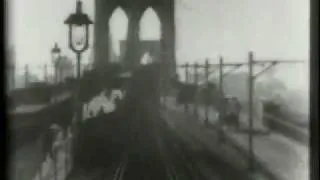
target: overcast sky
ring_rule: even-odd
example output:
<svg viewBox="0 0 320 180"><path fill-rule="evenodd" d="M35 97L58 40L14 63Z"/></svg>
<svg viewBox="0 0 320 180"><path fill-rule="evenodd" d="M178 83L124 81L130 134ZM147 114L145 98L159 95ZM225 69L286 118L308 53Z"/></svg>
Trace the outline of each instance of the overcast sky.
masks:
<svg viewBox="0 0 320 180"><path fill-rule="evenodd" d="M193 62L197 60L203 61L207 57L212 58L211 62L216 62L219 55L225 56L225 61L247 61L247 54L250 50L254 51L257 59L297 59L306 61L305 65L295 65L279 66L278 71L279 78L287 81L287 85L294 88L306 89L302 86L307 86L308 82L309 26L309 1L302 0L191 0L176 0L176 45L177 50L176 55L178 63ZM16 52L16 58L19 68L27 63L33 66L51 62L50 50L56 40L65 54L74 57L73 53L67 48L67 29L63 23L66 17L75 10L76 0L10 0L9 12L10 42L14 47ZM113 20L116 27L111 27L115 37L122 39L126 25L119 14ZM152 17L146 18L144 25L148 30L143 34L157 35L159 25ZM94 20L94 0L83 0L84 11ZM88 61L89 50L86 56L84 62Z"/></svg>

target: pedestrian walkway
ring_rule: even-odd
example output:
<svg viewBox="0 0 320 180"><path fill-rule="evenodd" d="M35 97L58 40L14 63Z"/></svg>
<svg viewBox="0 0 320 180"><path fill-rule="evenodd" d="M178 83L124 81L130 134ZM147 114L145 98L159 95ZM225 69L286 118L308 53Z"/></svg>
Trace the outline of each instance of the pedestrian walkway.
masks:
<svg viewBox="0 0 320 180"><path fill-rule="evenodd" d="M69 137L64 140L61 131L56 137L53 147L57 149L56 159L57 175L57 179L54 178L54 168L55 164L52 158L48 154L44 154L43 149L43 141L42 136L36 141L25 146L15 152L12 156L10 162L13 162L10 166L10 179L15 180L22 180L26 179L39 180L63 180L66 178L67 172L69 172L71 168L70 160L71 140L71 133L69 132ZM65 166L68 165L68 167Z"/></svg>
<svg viewBox="0 0 320 180"><path fill-rule="evenodd" d="M14 151L9 158L10 158L10 165L9 163L10 171L9 176L11 180L13 180L32 179L32 178L36 172L44 158L43 152L41 151L42 149L42 145L41 138L40 138L34 142L28 144L24 146L18 150Z"/></svg>
<svg viewBox="0 0 320 180"><path fill-rule="evenodd" d="M39 170L36 174L33 180L65 180L72 167L71 160L71 139L72 137L70 132L69 131L67 139L62 139L58 137L54 143L54 144L53 148L56 149L56 153L54 157L56 159L51 159L48 155L45 160L42 164L41 171Z"/></svg>
<svg viewBox="0 0 320 180"><path fill-rule="evenodd" d="M309 180L308 173L309 168L308 157L308 147L293 141L277 133L272 132L267 135L258 135L254 137L254 151L257 160L261 162L272 172L278 177L282 180ZM224 131L224 134L246 153L248 153L248 134L238 133L234 131ZM198 113L198 118L190 115L194 112L192 108L189 110L190 114L188 113L189 120L191 116L193 120L187 122L187 124L185 120L185 125L193 123L192 126L187 127L189 132L196 131L196 126L195 122L197 122L198 126L202 125L205 118L204 113L204 109L200 107ZM209 131L213 132L215 130L205 130L201 127L198 132L194 132L198 137L204 141L204 139L208 139L207 143L211 143L211 139L205 136L212 136L217 134L211 134L207 132ZM183 106L179 107L175 106L172 100L167 100L167 108L181 114L186 115L184 111ZM209 113L209 123L217 123L217 118L214 113Z"/></svg>

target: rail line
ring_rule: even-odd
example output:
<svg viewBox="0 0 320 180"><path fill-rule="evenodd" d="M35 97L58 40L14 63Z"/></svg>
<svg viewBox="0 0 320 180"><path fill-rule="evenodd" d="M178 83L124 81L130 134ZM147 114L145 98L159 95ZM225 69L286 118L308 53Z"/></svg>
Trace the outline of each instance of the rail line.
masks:
<svg viewBox="0 0 320 180"><path fill-rule="evenodd" d="M130 128L126 131L131 135L128 136L127 147L122 153L122 157L107 168L100 170L100 172L93 176L87 177L86 180L119 180L140 179L183 180L218 180L222 179L219 172L214 172L222 169L217 167L217 163L210 160L206 160L208 153L202 155L192 148L188 142L184 142L183 138L169 126L165 120L159 118L159 121L155 122L145 130L137 124L131 126L131 123L126 126Z"/></svg>

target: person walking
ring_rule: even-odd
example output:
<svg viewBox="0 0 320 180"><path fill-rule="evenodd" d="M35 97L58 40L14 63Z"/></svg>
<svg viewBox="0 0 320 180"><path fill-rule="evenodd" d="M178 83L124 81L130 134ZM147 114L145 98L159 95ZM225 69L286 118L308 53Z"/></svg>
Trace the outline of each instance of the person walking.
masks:
<svg viewBox="0 0 320 180"><path fill-rule="evenodd" d="M92 110L89 111L89 116L92 117L94 117L94 114Z"/></svg>
<svg viewBox="0 0 320 180"><path fill-rule="evenodd" d="M117 95L114 100L115 107L116 109L119 105L121 100L119 96L120 95Z"/></svg>
<svg viewBox="0 0 320 180"><path fill-rule="evenodd" d="M103 115L104 113L104 108L105 107L101 106L98 112L98 115Z"/></svg>

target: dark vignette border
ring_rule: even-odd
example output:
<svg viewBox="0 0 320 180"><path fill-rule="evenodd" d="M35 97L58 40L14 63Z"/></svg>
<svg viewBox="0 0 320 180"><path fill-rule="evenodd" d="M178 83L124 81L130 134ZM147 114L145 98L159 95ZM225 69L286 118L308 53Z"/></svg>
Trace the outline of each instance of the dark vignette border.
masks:
<svg viewBox="0 0 320 180"><path fill-rule="evenodd" d="M319 29L318 28L319 23L318 4L318 0L310 0L310 136L310 174L311 180L319 180L319 157L318 153L319 149L319 141L318 106L318 93L319 89L318 87L319 67L318 36ZM6 113L6 98L4 90L6 85L5 80L5 72L6 62L5 64L6 55L5 46L6 48L7 22L7 4L8 0L4 0L1 7L1 19L2 19L1 23L3 24L1 40L2 51L1 56L2 70L0 74L3 84L1 89L3 96L2 100L1 117L1 129L2 136L1 136L5 146L9 147L8 145L9 141L8 137L7 130L8 117ZM1 154L4 155L4 166L3 170L7 172L8 168L8 156L10 156L9 148L3 148L6 152ZM5 176L2 179L9 179L6 173L0 173Z"/></svg>
<svg viewBox="0 0 320 180"><path fill-rule="evenodd" d="M318 34L319 30L318 27L319 23L318 4L319 0L311 0L310 3L310 176L312 180L319 180L319 157L318 153L319 149L319 126L318 121L319 123L318 114L318 94L319 90L318 86L319 76L319 63L318 40Z"/></svg>
<svg viewBox="0 0 320 180"><path fill-rule="evenodd" d="M2 87L0 89L3 96L1 99L1 117L1 131L0 129L2 143L3 141L4 143L4 148L0 148L3 150L2 153L4 161L4 165L0 174L4 176L0 178L3 179L9 179L7 175L8 166L7 165L9 153L10 153L6 147L10 147L8 146L9 140L8 142L7 128L7 124L8 120L6 112L6 97L5 93L6 85L5 71L6 67L6 46L7 38L6 34L7 28L7 8L6 8L8 0L3 0L1 4L1 22L2 26L1 31L2 29L1 44L1 65L2 63L0 75L1 75L1 81L3 82Z"/></svg>

